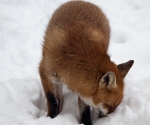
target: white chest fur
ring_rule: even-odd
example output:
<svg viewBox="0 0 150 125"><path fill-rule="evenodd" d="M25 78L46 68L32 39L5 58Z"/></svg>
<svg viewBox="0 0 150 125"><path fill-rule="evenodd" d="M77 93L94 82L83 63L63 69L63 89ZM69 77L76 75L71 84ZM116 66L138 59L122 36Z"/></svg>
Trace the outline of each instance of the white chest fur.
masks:
<svg viewBox="0 0 150 125"><path fill-rule="evenodd" d="M78 94L78 95L84 102L86 104L92 107L93 109L94 107L94 110L98 113L100 111L102 111L104 115L107 115L108 112L107 109L104 108L103 103L99 103L98 105L95 105L92 99L93 98L88 98L82 97L82 96Z"/></svg>

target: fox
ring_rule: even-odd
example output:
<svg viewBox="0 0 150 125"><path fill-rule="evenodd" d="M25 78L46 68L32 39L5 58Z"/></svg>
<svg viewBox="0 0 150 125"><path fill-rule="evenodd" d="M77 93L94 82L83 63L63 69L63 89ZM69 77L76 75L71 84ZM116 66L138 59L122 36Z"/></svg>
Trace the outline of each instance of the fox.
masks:
<svg viewBox="0 0 150 125"><path fill-rule="evenodd" d="M62 111L63 101L63 91L62 86L65 85L71 90L78 96L78 103L80 123L87 125L92 125L90 110L92 108L96 113L99 118L107 116L110 113L114 111L121 102L123 98L124 84L124 79L126 75L132 66L135 60L130 60L124 63L118 65L111 61L108 51L109 44L110 38L110 28L108 20L106 16L100 8L96 5L90 2L82 1L74 0L76 1L70 1L63 4L53 13L46 30L45 33L42 51L42 57L41 61L39 65L39 72L43 88L47 102L48 111L47 116L54 118Z"/></svg>

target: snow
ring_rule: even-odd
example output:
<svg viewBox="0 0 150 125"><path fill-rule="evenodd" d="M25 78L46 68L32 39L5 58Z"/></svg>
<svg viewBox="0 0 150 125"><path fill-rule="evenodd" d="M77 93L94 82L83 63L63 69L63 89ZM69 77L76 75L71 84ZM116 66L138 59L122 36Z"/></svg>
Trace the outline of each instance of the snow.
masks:
<svg viewBox="0 0 150 125"><path fill-rule="evenodd" d="M0 9L1 7L0 16L0 125L51 125L69 125L78 124L78 118L77 97L71 91L65 91L64 96L65 100L64 103L63 110L56 118L52 119L46 116L47 111L45 98L38 72L38 67L41 57L41 51L44 33L45 29L50 18L55 9L60 5L66 1L64 0L57 0L53 1L47 0L0 0ZM150 44L150 0L104 0L87 0L98 5L104 11L108 18L110 23L112 33L110 42L109 53L111 56L111 60L118 64L127 61L131 59L135 61L133 66L125 78L125 85L124 98L122 102L115 111L104 118L98 119L93 122L94 125L150 125L150 48L149 50Z"/></svg>

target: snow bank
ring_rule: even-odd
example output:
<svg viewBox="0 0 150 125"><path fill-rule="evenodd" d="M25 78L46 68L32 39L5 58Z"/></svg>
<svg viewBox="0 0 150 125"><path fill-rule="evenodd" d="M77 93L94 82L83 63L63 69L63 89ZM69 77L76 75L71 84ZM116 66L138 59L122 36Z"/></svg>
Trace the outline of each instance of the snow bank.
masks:
<svg viewBox="0 0 150 125"><path fill-rule="evenodd" d="M10 79L9 81L5 82L0 82L0 89L1 87L0 96L0 108L1 106L0 115L0 124L3 125L10 124L33 125L37 124L40 125L46 124L46 125L50 124L61 125L70 125L73 123L71 122L77 123L77 119L70 113L69 112L71 111L67 111L70 107L72 111L74 106L75 107L75 103L73 101L77 98L72 94L65 97L65 101L69 96L70 100L68 104L74 103L74 105L73 107L66 104L64 104L68 107L64 107L64 111L57 117L54 119L53 119L46 117L46 101L41 85L38 80L31 78L27 78L25 79L20 80L14 79ZM71 100L72 97L72 102Z"/></svg>
<svg viewBox="0 0 150 125"><path fill-rule="evenodd" d="M65 0L57 0L53 1L45 0L6 0L0 0L0 7L1 8L0 15L0 125L51 125L67 125L78 124L78 118L77 97L71 92L65 90L64 96L65 100L64 102L63 111L56 118L52 119L46 116L47 111L45 98L38 73L38 67L41 56L41 46L46 26L53 12L60 4L65 2ZM106 14L109 20L112 32L110 42L109 53L111 56L111 60L118 64L133 59L135 62L125 79L125 85L124 98L122 102L115 111L104 118L96 120L92 123L95 125L150 125L150 50L150 10L149 12L150 4L150 0L145 0L141 1L137 0L117 0L113 1L109 0L93 0L95 1L88 0L100 6Z"/></svg>

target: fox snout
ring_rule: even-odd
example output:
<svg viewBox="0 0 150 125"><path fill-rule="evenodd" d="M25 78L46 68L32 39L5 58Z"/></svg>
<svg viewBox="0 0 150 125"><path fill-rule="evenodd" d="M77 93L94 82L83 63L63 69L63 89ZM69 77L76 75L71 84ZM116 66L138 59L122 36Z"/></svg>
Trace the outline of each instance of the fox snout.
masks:
<svg viewBox="0 0 150 125"><path fill-rule="evenodd" d="M107 116L106 112L104 112L100 109L94 109L94 111L96 114L98 118L102 118Z"/></svg>
<svg viewBox="0 0 150 125"><path fill-rule="evenodd" d="M98 118L102 118L107 116L107 115L111 113L115 110L117 106L116 107L112 107L107 105L100 104L100 107L98 108L94 108L93 107L94 111L98 117ZM107 107L106 108L106 106L107 106Z"/></svg>
<svg viewBox="0 0 150 125"><path fill-rule="evenodd" d="M108 115L106 115L101 111L99 111L98 116L100 118L106 117Z"/></svg>

